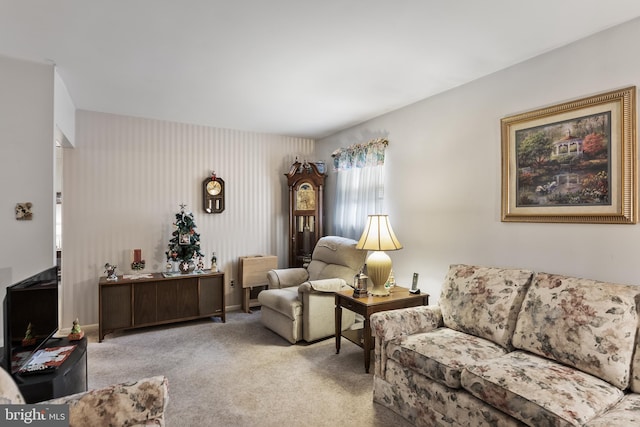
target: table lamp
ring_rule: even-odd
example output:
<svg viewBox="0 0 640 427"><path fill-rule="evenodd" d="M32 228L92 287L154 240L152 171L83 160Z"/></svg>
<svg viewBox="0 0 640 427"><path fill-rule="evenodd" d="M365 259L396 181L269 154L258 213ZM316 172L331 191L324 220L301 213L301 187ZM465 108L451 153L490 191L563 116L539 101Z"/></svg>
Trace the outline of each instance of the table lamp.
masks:
<svg viewBox="0 0 640 427"><path fill-rule="evenodd" d="M368 215L368 221L360 239L356 246L357 249L373 251L368 257L366 261L367 269L367 274L373 283L373 287L369 292L375 296L384 296L389 295L389 290L385 288L385 284L389 277L392 267L392 262L390 258L384 251L397 250L402 248L402 246L396 237L389 222L388 215Z"/></svg>

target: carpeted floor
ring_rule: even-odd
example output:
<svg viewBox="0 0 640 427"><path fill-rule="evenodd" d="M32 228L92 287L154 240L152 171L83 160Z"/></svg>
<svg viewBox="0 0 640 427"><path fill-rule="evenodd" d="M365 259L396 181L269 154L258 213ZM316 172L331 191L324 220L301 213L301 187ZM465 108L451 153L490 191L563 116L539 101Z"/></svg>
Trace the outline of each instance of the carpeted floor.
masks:
<svg viewBox="0 0 640 427"><path fill-rule="evenodd" d="M260 312L249 313L227 312L227 322L204 320L107 335L103 343L98 343L95 331L88 332L89 342L88 356L89 388L96 388L131 379L163 374L169 378L169 404L166 415L167 426L307 426L409 426L406 421L389 410L372 402L373 374L365 374L362 349L343 339L340 354L335 354L335 340L331 338L314 343L291 345L259 322Z"/></svg>

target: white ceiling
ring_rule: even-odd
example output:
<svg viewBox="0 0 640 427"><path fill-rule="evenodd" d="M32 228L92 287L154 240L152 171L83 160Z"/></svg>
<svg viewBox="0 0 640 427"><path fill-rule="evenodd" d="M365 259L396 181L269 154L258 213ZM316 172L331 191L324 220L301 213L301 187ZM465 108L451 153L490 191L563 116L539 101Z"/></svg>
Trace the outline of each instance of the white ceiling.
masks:
<svg viewBox="0 0 640 427"><path fill-rule="evenodd" d="M0 55L55 63L77 108L82 109L243 130L317 138L460 85L639 16L640 0L181 0L0 0Z"/></svg>

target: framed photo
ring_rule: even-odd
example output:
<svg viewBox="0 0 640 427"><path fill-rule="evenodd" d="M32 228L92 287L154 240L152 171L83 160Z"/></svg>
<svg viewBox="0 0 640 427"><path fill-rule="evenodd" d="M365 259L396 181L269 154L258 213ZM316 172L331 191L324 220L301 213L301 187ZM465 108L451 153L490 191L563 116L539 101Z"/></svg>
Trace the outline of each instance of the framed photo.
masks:
<svg viewBox="0 0 640 427"><path fill-rule="evenodd" d="M179 236L179 244L182 245L190 245L191 241L190 240L191 235L188 233L180 233Z"/></svg>
<svg viewBox="0 0 640 427"><path fill-rule="evenodd" d="M15 216L17 220L32 220L33 216L32 210L32 206L33 206L31 202L26 202L24 203L17 203L15 207Z"/></svg>
<svg viewBox="0 0 640 427"><path fill-rule="evenodd" d="M502 221L510 222L606 223L631 224L637 223L637 167L635 86L503 118L501 122L502 146Z"/></svg>

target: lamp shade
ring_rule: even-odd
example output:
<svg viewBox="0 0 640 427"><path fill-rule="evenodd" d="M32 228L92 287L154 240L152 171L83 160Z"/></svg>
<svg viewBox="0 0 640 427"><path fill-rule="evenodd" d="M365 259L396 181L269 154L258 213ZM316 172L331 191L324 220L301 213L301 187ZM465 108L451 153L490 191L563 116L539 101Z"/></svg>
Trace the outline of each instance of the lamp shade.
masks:
<svg viewBox="0 0 640 427"><path fill-rule="evenodd" d="M388 251L402 249L402 245L398 240L393 231L387 215L368 215L368 220L364 230L356 246L356 249L376 251Z"/></svg>
<svg viewBox="0 0 640 427"><path fill-rule="evenodd" d="M389 290L384 287L385 283L388 279L392 268L392 262L390 258L384 251L400 250L402 246L396 237L389 222L387 215L369 215L366 227L359 241L356 246L357 249L373 251L367 258L367 273L373 283L373 289L369 292L375 296L384 296L389 295Z"/></svg>

